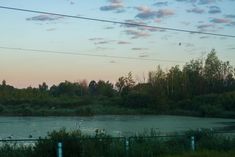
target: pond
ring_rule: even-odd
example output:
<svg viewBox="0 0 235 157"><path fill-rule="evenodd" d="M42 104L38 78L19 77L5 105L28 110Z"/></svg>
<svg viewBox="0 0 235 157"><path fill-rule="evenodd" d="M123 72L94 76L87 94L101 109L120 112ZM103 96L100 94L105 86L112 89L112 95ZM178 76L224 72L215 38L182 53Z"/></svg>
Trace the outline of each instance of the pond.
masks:
<svg viewBox="0 0 235 157"><path fill-rule="evenodd" d="M179 132L194 129L192 130L205 128L210 129L216 129L228 131L235 130L235 119L208 118L189 117L179 116L168 116L164 115L160 116L133 115L130 116L122 115L100 115L102 116L84 117L0 117L0 139L14 138L12 139L33 137L34 138L43 137L47 135L47 132L54 130L58 130L63 127L68 130L72 130L79 129L83 132L89 134L94 134L96 129L103 129L109 134L116 136L129 136L146 131L147 130L154 129L158 132L163 133Z"/></svg>

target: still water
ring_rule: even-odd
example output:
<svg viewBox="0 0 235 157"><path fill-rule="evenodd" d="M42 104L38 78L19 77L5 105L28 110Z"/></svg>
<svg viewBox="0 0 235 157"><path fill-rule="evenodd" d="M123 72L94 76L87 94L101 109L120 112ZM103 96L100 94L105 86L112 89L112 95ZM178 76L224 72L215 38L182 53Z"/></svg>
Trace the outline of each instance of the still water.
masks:
<svg viewBox="0 0 235 157"><path fill-rule="evenodd" d="M235 119L208 118L185 117L183 116L135 116L117 116L112 115L108 116L104 116L82 117L0 117L0 139L5 139L10 137L15 139L18 138L28 138L30 135L34 138L43 137L50 131L59 129L64 127L68 130L72 130L79 129L88 134L94 134L96 129L103 129L109 134L116 136L128 136L132 135L136 133L140 133L146 130L154 129L162 133L178 132L193 129L207 128L211 129L234 129L235 123Z"/></svg>

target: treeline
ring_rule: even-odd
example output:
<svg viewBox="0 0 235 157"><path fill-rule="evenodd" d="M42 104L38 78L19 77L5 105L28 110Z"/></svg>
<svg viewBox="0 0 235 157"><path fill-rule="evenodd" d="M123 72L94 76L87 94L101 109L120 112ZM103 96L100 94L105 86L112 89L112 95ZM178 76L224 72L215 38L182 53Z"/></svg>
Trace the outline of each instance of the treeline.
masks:
<svg viewBox="0 0 235 157"><path fill-rule="evenodd" d="M155 71L149 72L148 81L141 83L136 83L131 72L124 76L120 77L114 85L108 81L101 80L97 81L92 80L88 84L86 81L76 82L72 82L66 81L50 87L44 82L36 88L29 87L24 89L18 89L6 84L4 80L0 86L0 113L4 111L5 106L15 106L23 104L23 108L27 108L27 105L54 108L74 108L82 106L89 105L92 111L92 105L99 104L104 105L104 107L115 105L114 106L137 109L149 109L150 113L183 114L205 116L225 116L227 115L235 117L235 81L234 77L235 71L228 61L225 62L220 60L217 56L214 48L207 56L205 60L201 59L193 60L187 63L181 68L177 65L172 67L167 71L164 71L159 65Z"/></svg>

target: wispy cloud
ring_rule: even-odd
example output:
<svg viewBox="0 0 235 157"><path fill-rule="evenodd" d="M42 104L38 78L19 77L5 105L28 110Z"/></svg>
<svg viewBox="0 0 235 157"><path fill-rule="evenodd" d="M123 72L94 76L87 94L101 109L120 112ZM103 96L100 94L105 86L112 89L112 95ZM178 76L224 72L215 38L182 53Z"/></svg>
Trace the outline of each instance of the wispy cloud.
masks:
<svg viewBox="0 0 235 157"><path fill-rule="evenodd" d="M150 56L146 54L142 54L137 57L144 58L148 57Z"/></svg>
<svg viewBox="0 0 235 157"><path fill-rule="evenodd" d="M127 28L137 28L138 30L147 31L153 32L160 31L161 32L166 30L163 29L159 29L151 27L137 26L134 24L141 25L146 25L148 24L142 21L132 20L125 20L125 21L127 24L120 25ZM128 24L129 23L131 24Z"/></svg>
<svg viewBox="0 0 235 157"><path fill-rule="evenodd" d="M52 15L42 14L42 15L34 16L35 17L26 18L26 20L31 21L51 21L58 20L64 17L60 16Z"/></svg>
<svg viewBox="0 0 235 157"><path fill-rule="evenodd" d="M211 4L216 2L216 0L199 0L198 4L203 5Z"/></svg>
<svg viewBox="0 0 235 157"><path fill-rule="evenodd" d="M135 16L143 20L158 18L161 18L174 15L175 14L173 10L169 9L160 9L157 11L151 9L150 7L146 6L140 6L135 8L140 12Z"/></svg>
<svg viewBox="0 0 235 157"><path fill-rule="evenodd" d="M48 28L50 29L46 29L46 31L55 31L57 29L55 28Z"/></svg>
<svg viewBox="0 0 235 157"><path fill-rule="evenodd" d="M224 18L235 18L235 14L228 14L224 16L226 17Z"/></svg>
<svg viewBox="0 0 235 157"><path fill-rule="evenodd" d="M97 45L108 44L109 44L115 41L116 40L102 40L101 41L97 41L93 44Z"/></svg>
<svg viewBox="0 0 235 157"><path fill-rule="evenodd" d="M206 39L210 38L210 36L201 36L200 39Z"/></svg>
<svg viewBox="0 0 235 157"><path fill-rule="evenodd" d="M125 24L126 22L127 24L120 25L128 28L133 27L138 27L134 24L140 25L144 25L148 24L142 21L130 20L125 20ZM131 24L128 24L129 23Z"/></svg>
<svg viewBox="0 0 235 157"><path fill-rule="evenodd" d="M221 9L217 6L210 6L209 9L208 13L213 14L221 13Z"/></svg>
<svg viewBox="0 0 235 157"><path fill-rule="evenodd" d="M216 23L227 23L225 24L232 22L228 19L224 18L214 18L209 22Z"/></svg>
<svg viewBox="0 0 235 157"><path fill-rule="evenodd" d="M103 28L107 30L114 29L114 27L110 26L106 26L108 27Z"/></svg>
<svg viewBox="0 0 235 157"><path fill-rule="evenodd" d="M148 48L135 48L137 47L133 48L130 50L139 51L148 50Z"/></svg>
<svg viewBox="0 0 235 157"><path fill-rule="evenodd" d="M227 23L227 26L235 26L235 21L231 21L228 25Z"/></svg>
<svg viewBox="0 0 235 157"><path fill-rule="evenodd" d="M92 38L89 38L90 41L97 41L105 39L103 38L96 37Z"/></svg>
<svg viewBox="0 0 235 157"><path fill-rule="evenodd" d="M147 37L151 35L147 32L134 30L125 30L124 32L128 35L133 36L130 38L135 39L143 37Z"/></svg>
<svg viewBox="0 0 235 157"><path fill-rule="evenodd" d="M117 62L113 60L112 60L108 63L112 63L113 64Z"/></svg>
<svg viewBox="0 0 235 157"><path fill-rule="evenodd" d="M131 44L131 42L123 41L118 41L117 44L122 45Z"/></svg>
<svg viewBox="0 0 235 157"><path fill-rule="evenodd" d="M152 5L159 7L165 6L168 6L168 1L164 1L160 2L157 2Z"/></svg>
<svg viewBox="0 0 235 157"><path fill-rule="evenodd" d="M197 28L201 30L204 30L208 28L214 27L214 25L212 24L201 24L203 25L198 25Z"/></svg>
<svg viewBox="0 0 235 157"><path fill-rule="evenodd" d="M203 9L201 9L197 7L194 8L186 10L188 11L186 12L192 13L190 12L194 13L201 14L205 12L205 10Z"/></svg>
<svg viewBox="0 0 235 157"><path fill-rule="evenodd" d="M192 3L193 4L197 2L197 0L177 0L175 1L179 2Z"/></svg>
<svg viewBox="0 0 235 157"><path fill-rule="evenodd" d="M124 11L124 5L122 0L108 0L108 3L110 4L103 6L101 6L100 9L102 11L117 11L115 12L120 13Z"/></svg>

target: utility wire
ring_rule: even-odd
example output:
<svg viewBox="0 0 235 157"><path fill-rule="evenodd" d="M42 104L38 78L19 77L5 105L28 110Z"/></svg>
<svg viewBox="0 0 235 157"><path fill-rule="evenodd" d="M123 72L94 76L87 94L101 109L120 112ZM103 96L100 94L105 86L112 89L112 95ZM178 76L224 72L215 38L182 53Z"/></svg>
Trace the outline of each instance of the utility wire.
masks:
<svg viewBox="0 0 235 157"><path fill-rule="evenodd" d="M152 58L146 58L130 57L119 56L109 55L95 54L79 53L72 52L58 51L47 50L37 49L20 48L6 47L4 47L0 46L0 49L11 50L21 51L28 52L42 53L51 54L62 54L69 55L86 56L93 57L110 58L120 59L137 60L153 61L164 62L168 62L181 63L185 63L184 61L174 60L168 60Z"/></svg>
<svg viewBox="0 0 235 157"><path fill-rule="evenodd" d="M97 18L93 18L82 16L76 16L64 14L55 13L42 11L33 10L18 8L8 7L4 6L0 6L1 9L13 10L17 11L28 12L34 13L45 14L59 16L71 18L81 19L86 20L102 22L109 23L125 25L127 25L139 27L144 27L158 29L174 31L181 32L200 34L216 36L225 37L235 38L235 35L231 35L221 34L213 33L198 31L183 29L174 28L166 27L151 26L151 25L140 24L128 22L123 22L119 21L109 20Z"/></svg>

